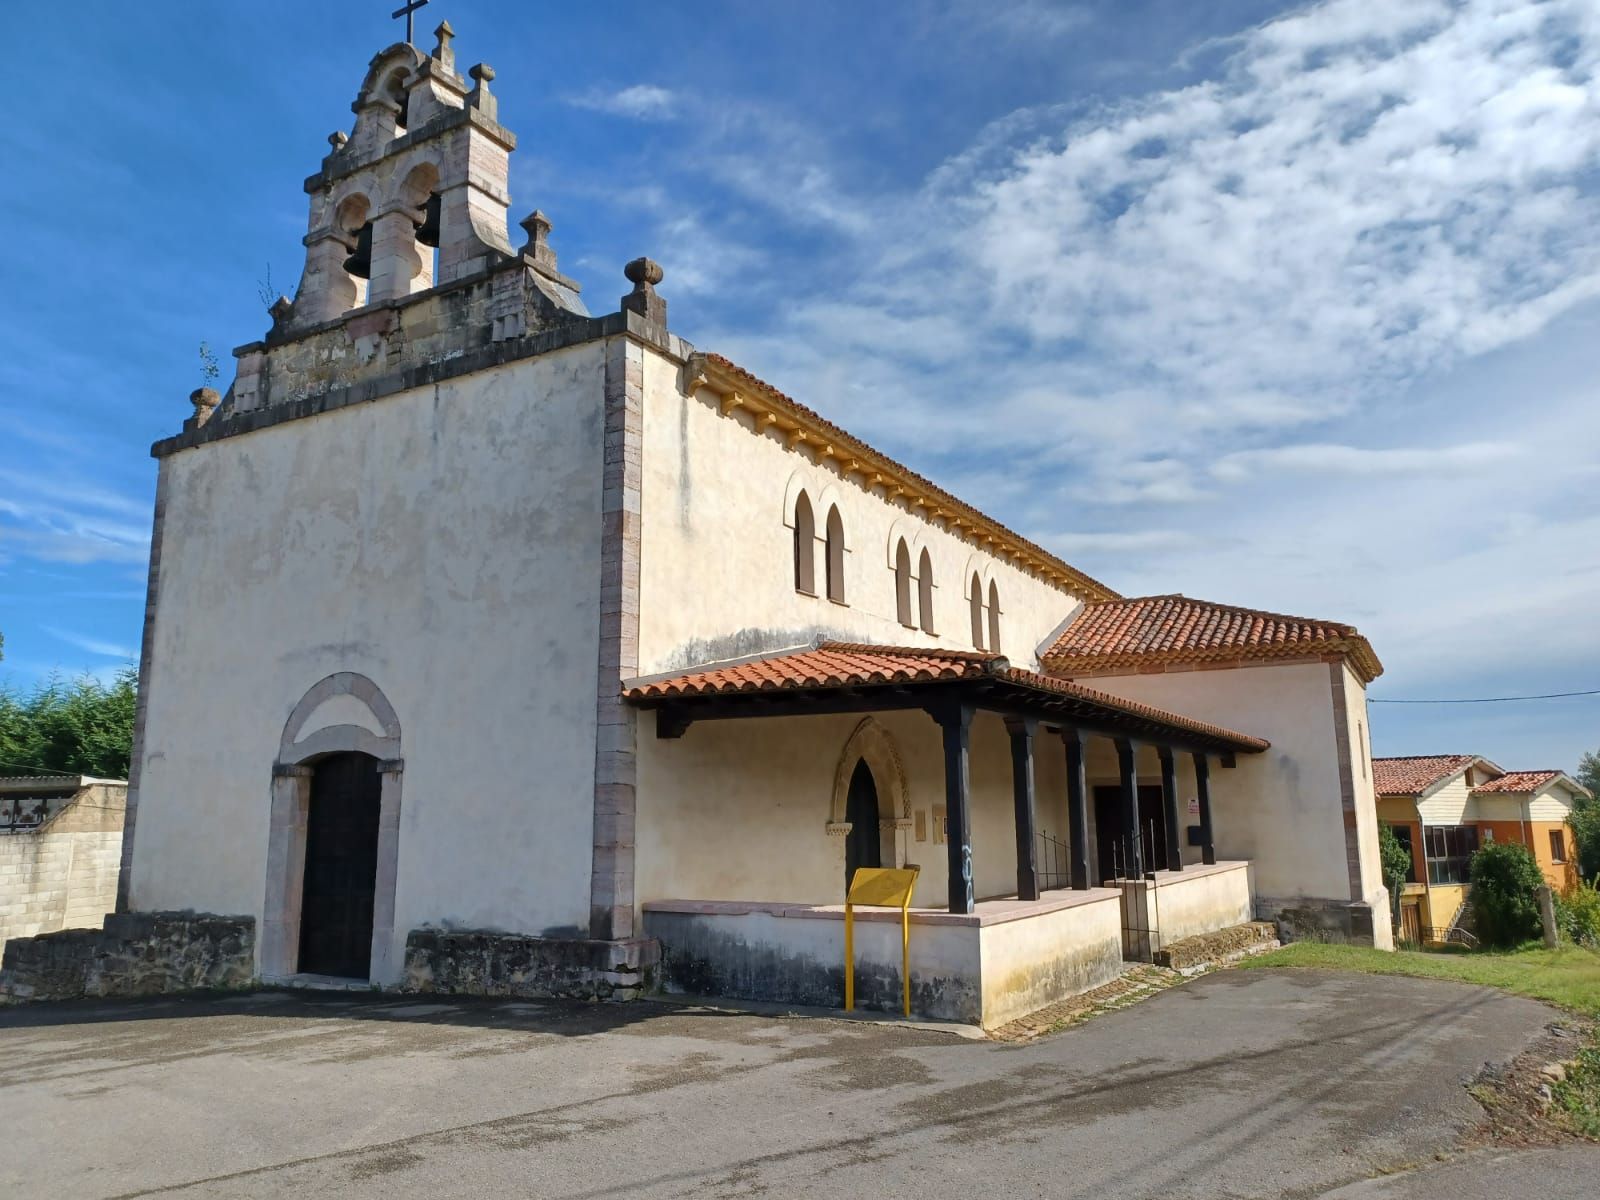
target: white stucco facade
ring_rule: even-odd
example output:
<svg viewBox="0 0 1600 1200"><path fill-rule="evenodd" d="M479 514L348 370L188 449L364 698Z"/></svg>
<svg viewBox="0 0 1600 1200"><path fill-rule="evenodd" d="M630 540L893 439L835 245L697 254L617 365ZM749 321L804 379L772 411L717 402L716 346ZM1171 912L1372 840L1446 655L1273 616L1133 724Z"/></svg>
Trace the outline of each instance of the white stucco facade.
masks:
<svg viewBox="0 0 1600 1200"><path fill-rule="evenodd" d="M395 938L423 923L538 933L582 928L587 922L600 562L600 401L605 343L591 344L222 441L166 458L164 531L130 893L131 907L263 915L272 771L284 722L310 687L336 671L356 671L378 684L400 721L404 779L395 898ZM345 696L318 708L307 728L371 721Z"/></svg>

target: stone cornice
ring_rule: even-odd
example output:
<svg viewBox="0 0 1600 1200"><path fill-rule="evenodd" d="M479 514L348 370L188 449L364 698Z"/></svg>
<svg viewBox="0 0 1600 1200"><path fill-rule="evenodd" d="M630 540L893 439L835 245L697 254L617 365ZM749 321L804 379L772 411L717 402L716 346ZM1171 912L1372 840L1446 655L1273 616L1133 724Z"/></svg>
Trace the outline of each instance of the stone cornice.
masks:
<svg viewBox="0 0 1600 1200"><path fill-rule="evenodd" d="M708 386L720 395L720 409L725 416L741 408L753 417L755 432L777 431L790 448L810 447L817 462L833 462L842 473L858 475L868 488L881 487L890 499L903 501L911 512L932 520L943 520L950 531L990 553L1004 556L1085 600L1118 599L1117 593L826 420L754 376L715 355L696 353L688 361L688 389L692 395L700 386Z"/></svg>
<svg viewBox="0 0 1600 1200"><path fill-rule="evenodd" d="M457 378L484 370L604 338L623 336L647 346L680 364L692 353L692 347L676 336L633 313L623 311L600 317L574 317L570 322L526 336L479 347L454 357L425 363L396 372L261 409L236 414L221 412L211 422L152 444L151 456L161 458L214 442Z"/></svg>
<svg viewBox="0 0 1600 1200"><path fill-rule="evenodd" d="M479 130L509 152L516 148L516 136L508 129L471 106L453 110L387 143L379 153L358 158L348 150L337 151L325 157L321 171L305 179L304 188L306 193L313 194L381 161L395 156L410 148L464 125L469 125Z"/></svg>

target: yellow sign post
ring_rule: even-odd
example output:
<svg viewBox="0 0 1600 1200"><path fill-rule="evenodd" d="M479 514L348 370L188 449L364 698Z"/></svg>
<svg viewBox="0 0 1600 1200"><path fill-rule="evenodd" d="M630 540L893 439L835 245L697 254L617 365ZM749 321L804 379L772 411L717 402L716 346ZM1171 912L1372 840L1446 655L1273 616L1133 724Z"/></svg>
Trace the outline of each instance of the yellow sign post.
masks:
<svg viewBox="0 0 1600 1200"><path fill-rule="evenodd" d="M911 988L909 964L909 905L920 870L916 867L900 868L857 868L847 893L845 912L845 1011L854 1010L854 960L853 929L854 907L858 904L877 907L900 907L902 920L902 970L904 1015L909 1016L911 1012Z"/></svg>

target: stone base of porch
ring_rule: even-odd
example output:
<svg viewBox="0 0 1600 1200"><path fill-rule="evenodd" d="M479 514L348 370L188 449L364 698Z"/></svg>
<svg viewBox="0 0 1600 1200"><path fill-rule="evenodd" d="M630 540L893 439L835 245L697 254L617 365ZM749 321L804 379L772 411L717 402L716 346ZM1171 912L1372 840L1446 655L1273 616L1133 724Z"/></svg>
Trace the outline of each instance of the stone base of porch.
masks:
<svg viewBox="0 0 1600 1200"><path fill-rule="evenodd" d="M620 941L541 937L489 931L463 931L422 928L409 931L406 946L405 974L399 989L408 992L596 1000L628 1000L655 989L659 948L650 937Z"/></svg>
<svg viewBox="0 0 1600 1200"><path fill-rule="evenodd" d="M1037 902L1003 899L980 902L972 915L917 908L909 914L912 1011L924 1017L995 1027L1035 1009L1105 983L1123 970L1121 900L1117 889L1051 892ZM818 1007L842 1007L844 986L844 907L767 902L666 900L644 904L645 932L661 944L661 978L667 990ZM855 987L858 1007L899 1013L902 1002L900 914L895 910L857 910L855 934Z"/></svg>

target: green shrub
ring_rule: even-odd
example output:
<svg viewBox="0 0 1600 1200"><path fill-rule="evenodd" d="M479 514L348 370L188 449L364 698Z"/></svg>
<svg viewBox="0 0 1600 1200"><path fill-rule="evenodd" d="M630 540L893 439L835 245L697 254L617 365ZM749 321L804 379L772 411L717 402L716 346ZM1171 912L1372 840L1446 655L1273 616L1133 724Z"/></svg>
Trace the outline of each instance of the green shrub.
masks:
<svg viewBox="0 0 1600 1200"><path fill-rule="evenodd" d="M1600 948L1600 885L1579 882L1556 897L1556 911L1558 927L1563 937L1575 944L1593 949Z"/></svg>
<svg viewBox="0 0 1600 1200"><path fill-rule="evenodd" d="M1471 896L1475 930L1481 942L1489 945L1510 947L1540 936L1542 927L1536 890L1546 882L1531 850L1519 843L1496 842L1485 845L1473 855L1470 866Z"/></svg>

